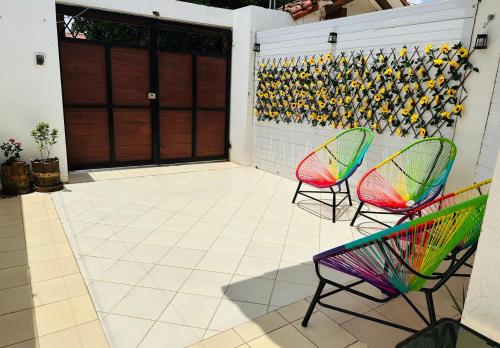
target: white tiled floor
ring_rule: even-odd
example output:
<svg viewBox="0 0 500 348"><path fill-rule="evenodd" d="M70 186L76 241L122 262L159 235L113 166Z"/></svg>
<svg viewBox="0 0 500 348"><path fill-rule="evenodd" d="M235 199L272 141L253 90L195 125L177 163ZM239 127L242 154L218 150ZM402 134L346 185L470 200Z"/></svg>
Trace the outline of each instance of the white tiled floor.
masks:
<svg viewBox="0 0 500 348"><path fill-rule="evenodd" d="M142 347L183 347L311 295L317 284L311 259L314 254L358 238L364 232L349 228L349 220L355 208L343 209L336 225L330 222L330 208L299 199L299 204L291 204L296 182L252 168L240 167L230 163L197 165L196 171L136 177L128 177L126 169L113 176L111 172L97 172L99 181L67 185L65 190L53 195L53 199L101 320L109 342L112 348Z"/></svg>

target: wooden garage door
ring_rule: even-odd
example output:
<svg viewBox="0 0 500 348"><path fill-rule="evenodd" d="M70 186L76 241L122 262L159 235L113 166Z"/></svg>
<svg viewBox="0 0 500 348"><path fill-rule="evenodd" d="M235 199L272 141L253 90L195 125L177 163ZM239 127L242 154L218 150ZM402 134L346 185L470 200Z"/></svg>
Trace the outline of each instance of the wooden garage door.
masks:
<svg viewBox="0 0 500 348"><path fill-rule="evenodd" d="M109 13L90 9L82 17L79 8L57 4L61 71L69 169L190 161L227 158L228 150L228 71L230 51L230 35L228 31L190 26L171 23ZM65 26L61 23L72 23L77 25ZM69 21L69 15L76 15Z"/></svg>

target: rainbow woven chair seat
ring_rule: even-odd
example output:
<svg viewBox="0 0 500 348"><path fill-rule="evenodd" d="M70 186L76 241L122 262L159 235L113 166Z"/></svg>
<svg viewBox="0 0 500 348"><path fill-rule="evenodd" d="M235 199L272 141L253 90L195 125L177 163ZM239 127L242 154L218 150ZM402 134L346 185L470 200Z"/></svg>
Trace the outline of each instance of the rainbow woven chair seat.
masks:
<svg viewBox="0 0 500 348"><path fill-rule="evenodd" d="M426 138L415 142L389 157L366 173L361 179L357 188L357 192L360 203L355 215L351 222L351 227L360 215L389 227L389 225L375 219L367 214L404 214L432 200L439 195L445 184L454 161L456 154L456 146L449 140L442 138ZM364 204L368 204L386 210L381 212L365 211L361 210Z"/></svg>
<svg viewBox="0 0 500 348"><path fill-rule="evenodd" d="M300 194L314 200L332 207L332 221L335 222L336 218L335 208L348 198L350 206L352 203L348 179L362 163L365 154L373 138L373 134L370 129L358 127L347 130L339 134L321 145L317 148L300 162L296 170L296 176L299 181L292 203L295 203L297 196ZM303 183L307 184L319 189L329 188L329 193L333 193L333 205L308 195L311 193L326 192L324 191L301 191L300 189ZM339 193L347 195L341 201L337 202L335 196ZM346 191L341 191L341 184L345 182L346 187ZM338 191L334 191L333 186L338 186Z"/></svg>
<svg viewBox="0 0 500 348"><path fill-rule="evenodd" d="M412 220L333 249L321 253L313 257L319 282L317 290L302 323L303 327L307 325L316 304L335 310L415 333L415 329L325 303L322 299L343 291L380 303L387 302L401 295L427 326L436 321L432 293L441 287L463 265L455 264L442 273L437 272L438 268L447 257L471 232L481 226L484 215L488 194L477 197ZM429 319L414 305L406 294L416 291L425 293L429 314ZM335 270L359 279L348 285L344 285L326 277L325 268ZM381 298L372 296L354 287L363 283L368 283L380 290L385 296ZM326 284L332 285L336 288L322 293ZM470 248L465 252L471 255L475 248ZM432 281L432 288L425 287L428 281ZM331 279L332 274L328 272Z"/></svg>

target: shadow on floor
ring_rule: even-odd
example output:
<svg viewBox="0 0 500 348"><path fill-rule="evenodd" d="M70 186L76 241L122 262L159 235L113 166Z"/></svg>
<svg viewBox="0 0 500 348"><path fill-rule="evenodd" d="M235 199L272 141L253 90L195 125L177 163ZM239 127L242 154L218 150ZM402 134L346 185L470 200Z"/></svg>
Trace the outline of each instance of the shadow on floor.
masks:
<svg viewBox="0 0 500 348"><path fill-rule="evenodd" d="M22 210L19 197L0 199L0 348L23 341L23 348L37 348L38 344L33 338L37 337L37 333L33 299L35 295L32 290L30 282L25 232L22 222Z"/></svg>
<svg viewBox="0 0 500 348"><path fill-rule="evenodd" d="M90 172L70 172L69 175L69 184L85 183L94 182L96 181L92 176Z"/></svg>

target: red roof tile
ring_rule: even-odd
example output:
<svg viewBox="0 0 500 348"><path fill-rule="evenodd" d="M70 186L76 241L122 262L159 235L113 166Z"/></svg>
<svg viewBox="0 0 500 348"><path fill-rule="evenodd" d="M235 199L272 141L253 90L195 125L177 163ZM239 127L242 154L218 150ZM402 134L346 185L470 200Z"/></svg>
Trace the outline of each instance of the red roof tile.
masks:
<svg viewBox="0 0 500 348"><path fill-rule="evenodd" d="M291 14L294 20L296 20L316 11L319 9L318 0L296 0L284 5L284 6L280 9Z"/></svg>

